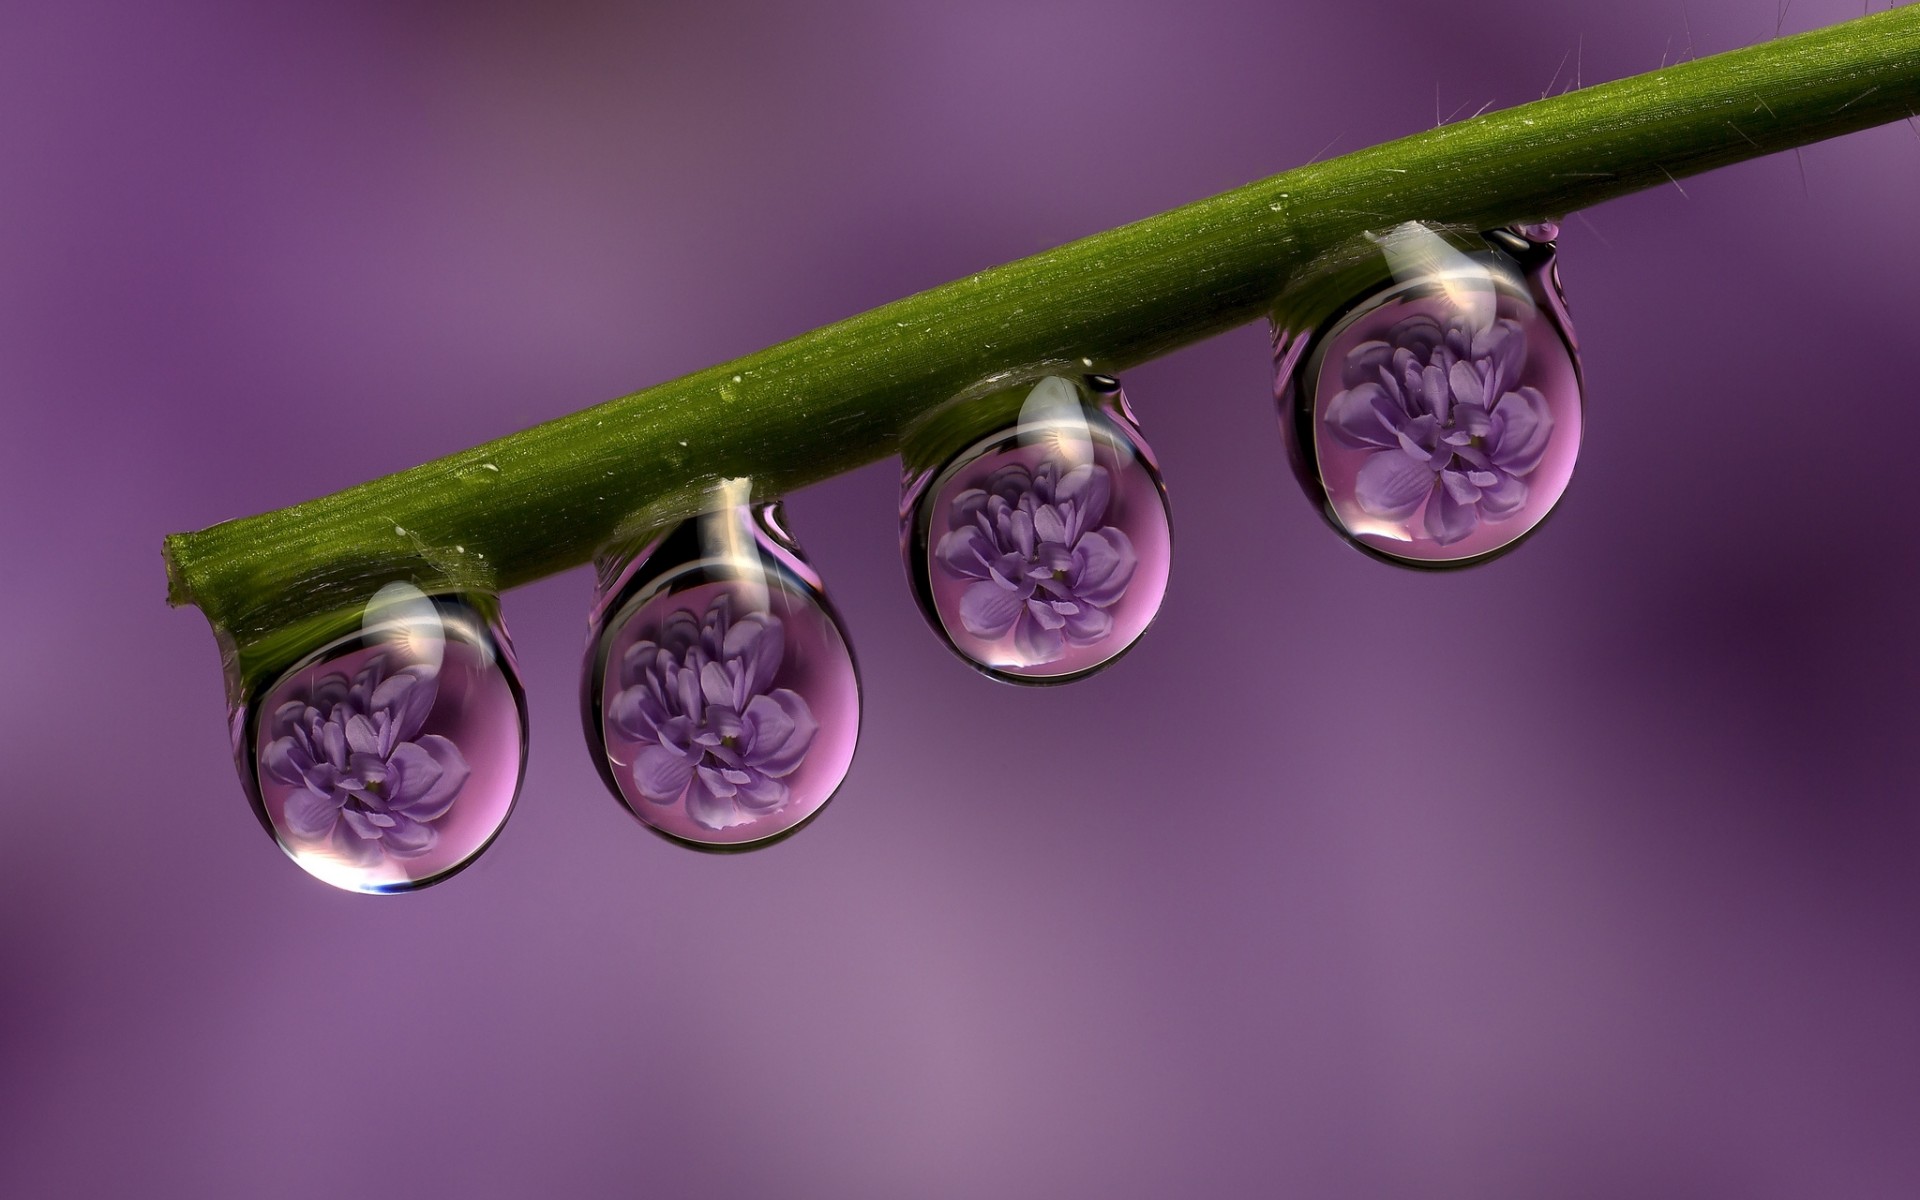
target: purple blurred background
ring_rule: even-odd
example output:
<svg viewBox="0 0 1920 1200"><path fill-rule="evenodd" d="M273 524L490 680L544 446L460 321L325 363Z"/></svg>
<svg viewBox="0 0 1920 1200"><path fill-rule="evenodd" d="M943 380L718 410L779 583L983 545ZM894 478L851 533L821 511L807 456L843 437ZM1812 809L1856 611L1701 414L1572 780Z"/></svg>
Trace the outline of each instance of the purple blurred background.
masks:
<svg viewBox="0 0 1920 1200"><path fill-rule="evenodd" d="M1914 421L1920 135L1899 124L1728 171L1608 204L1567 225L1562 264L1588 359L1590 431L1580 472L1551 525L1509 559L1454 577L1394 571L1341 544L1295 492L1270 404L1265 333L1251 327L1131 372L1125 382L1165 468L1177 523L1175 575L1160 622L1114 670L1069 689L1025 692L981 680L932 640L910 598L895 550L896 468L879 464L795 496L790 517L848 620L866 676L866 736L840 799L801 837L757 855L711 859L661 843L607 796L585 756L574 705L590 578L580 570L507 595L535 724L521 807L485 860L448 885L401 899L340 894L303 875L259 829L231 772L215 648L198 614L164 607L160 536L313 496L758 347L918 289L1303 162L1423 128L1450 110L1523 102L1579 69L1589 83L1773 35L1775 0L1580 0L1574 3L801 4L7 4L0 12L0 647L0 1195L659 1195L720 1196L1910 1197L1920 1191L1920 912ZM1857 16L1857 3L1797 1L1789 31Z"/></svg>

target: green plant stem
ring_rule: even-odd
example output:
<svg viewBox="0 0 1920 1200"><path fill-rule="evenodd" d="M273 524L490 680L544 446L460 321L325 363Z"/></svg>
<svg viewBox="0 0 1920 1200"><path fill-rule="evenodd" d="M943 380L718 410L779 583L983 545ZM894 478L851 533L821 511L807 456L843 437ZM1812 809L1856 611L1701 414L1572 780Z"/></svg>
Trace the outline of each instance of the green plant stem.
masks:
<svg viewBox="0 0 1920 1200"><path fill-rule="evenodd" d="M1262 316L1292 273L1316 254L1364 232L1415 219L1487 228L1553 216L1724 165L1906 117L1920 104L1920 6L1911 6L1489 114L1308 166L921 293L747 356L329 496L165 540L172 604L196 604L240 651L295 642L290 632L357 603L390 580L505 589L584 562L625 524L661 524L693 514L715 479L751 475L757 496L775 495L890 455L913 420L988 377L1015 380L1053 370L1118 370Z"/></svg>

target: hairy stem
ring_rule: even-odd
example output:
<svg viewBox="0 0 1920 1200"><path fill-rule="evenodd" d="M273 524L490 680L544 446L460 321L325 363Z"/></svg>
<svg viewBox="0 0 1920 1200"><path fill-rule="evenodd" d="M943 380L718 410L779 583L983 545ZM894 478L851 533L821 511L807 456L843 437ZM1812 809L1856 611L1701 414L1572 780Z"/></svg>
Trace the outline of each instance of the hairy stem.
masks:
<svg viewBox="0 0 1920 1200"><path fill-rule="evenodd" d="M955 394L991 378L1014 380L1052 370L1118 370L1262 316L1294 269L1363 231L1417 219L1488 228L1556 215L1723 165L1906 117L1920 104L1920 6L1911 6L1500 111L1294 170L906 298L750 355L329 496L165 540L172 604L197 604L243 657L292 644L291 632L362 600L388 580L503 589L582 563L621 529L691 516L715 479L751 475L757 496L775 495L894 453L906 426Z"/></svg>

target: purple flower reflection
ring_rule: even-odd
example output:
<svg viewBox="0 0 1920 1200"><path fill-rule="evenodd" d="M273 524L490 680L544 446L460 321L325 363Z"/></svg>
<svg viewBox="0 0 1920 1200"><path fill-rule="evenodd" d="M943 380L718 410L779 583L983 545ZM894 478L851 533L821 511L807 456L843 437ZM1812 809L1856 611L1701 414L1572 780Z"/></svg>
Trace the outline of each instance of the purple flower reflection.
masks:
<svg viewBox="0 0 1920 1200"><path fill-rule="evenodd" d="M1480 324L1458 311L1443 322L1423 312L1400 320L1382 338L1363 342L1348 352L1343 373L1345 388L1328 403L1325 420L1341 444L1371 452L1356 475L1356 500L1367 514L1405 522L1425 503L1424 530L1438 544L1452 544L1472 534L1482 520L1501 521L1523 508L1530 492L1526 478L1541 462L1555 424L1546 399L1535 387L1514 387L1526 364L1526 335L1520 323L1507 317Z"/></svg>
<svg viewBox="0 0 1920 1200"><path fill-rule="evenodd" d="M731 595L723 593L713 599L702 619L686 608L668 615L656 639L642 639L627 649L620 668L621 689L608 708L608 722L621 736L643 745L633 761L632 777L637 790L651 802L666 805L684 798L687 814L706 829L721 830L748 823L782 809L791 799L785 779L801 765L819 727L805 699L789 688L770 688L786 653L782 622L770 613L754 612L734 620Z"/></svg>
<svg viewBox="0 0 1920 1200"><path fill-rule="evenodd" d="M285 826L299 840L325 843L341 857L365 866L385 854L406 859L431 850L438 835L432 824L447 814L468 778L470 768L458 747L443 735L420 734L438 695L438 667L416 664L394 671L388 654L370 657L350 683L345 673L331 673L316 680L306 698L286 701L275 710L270 728L275 738L265 749L261 761L268 778L295 788L284 803Z"/></svg>
<svg viewBox="0 0 1920 1200"><path fill-rule="evenodd" d="M948 513L949 530L935 548L935 558L952 576L976 580L962 595L958 614L969 634L995 640L1012 631L1016 647L1030 665L1062 658L1068 645L1087 646L1106 638L1114 626L1108 610L1122 598L1138 564L1133 544L1123 529L1104 523L1111 496L1111 479L1106 467L1086 463L1064 470L1062 461L1051 457L1032 469L1018 463L998 467L980 485L958 493Z"/></svg>

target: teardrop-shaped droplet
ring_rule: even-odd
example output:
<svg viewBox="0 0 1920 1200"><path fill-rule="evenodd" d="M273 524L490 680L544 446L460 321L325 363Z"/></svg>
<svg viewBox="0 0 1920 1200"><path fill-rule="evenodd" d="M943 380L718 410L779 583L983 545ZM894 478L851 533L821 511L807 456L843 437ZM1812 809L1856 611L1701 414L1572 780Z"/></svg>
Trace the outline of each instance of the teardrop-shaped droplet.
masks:
<svg viewBox="0 0 1920 1200"><path fill-rule="evenodd" d="M583 713L588 743L606 784L631 812L666 837L699 849L726 850L762 845L793 832L822 811L848 773L860 729L860 689L849 643L816 575L787 534L777 505L722 504L633 552L604 555L583 677Z"/></svg>
<svg viewBox="0 0 1920 1200"><path fill-rule="evenodd" d="M1308 319L1275 315L1276 392L1297 475L1334 529L1380 559L1417 567L1455 567L1480 562L1509 550L1542 522L1562 496L1573 470L1583 430L1582 386L1575 341L1560 292L1550 222L1475 238L1468 247L1411 222L1380 238L1378 283L1324 316L1312 305L1295 305Z"/></svg>
<svg viewBox="0 0 1920 1200"><path fill-rule="evenodd" d="M912 586L930 624L961 657L990 676L1017 683L1046 684L1076 679L1109 664L1133 645L1158 613L1168 579L1171 545L1169 510L1159 471L1117 381L1107 376L1053 377L1023 387L957 402L916 428L903 447L902 551Z"/></svg>
<svg viewBox="0 0 1920 1200"><path fill-rule="evenodd" d="M287 854L313 876L342 889L379 893L408 891L446 879L475 859L500 831L513 807L525 763L526 707L507 638L491 597L454 593L429 596L405 584L389 585L368 605L358 627L303 656L234 713L235 756L259 817Z"/></svg>

